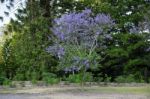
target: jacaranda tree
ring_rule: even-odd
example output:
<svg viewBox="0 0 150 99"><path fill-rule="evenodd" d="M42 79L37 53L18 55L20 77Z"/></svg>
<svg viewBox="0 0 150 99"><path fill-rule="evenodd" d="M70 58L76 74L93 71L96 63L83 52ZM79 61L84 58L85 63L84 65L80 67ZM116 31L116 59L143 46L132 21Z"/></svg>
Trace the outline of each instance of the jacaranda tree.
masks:
<svg viewBox="0 0 150 99"><path fill-rule="evenodd" d="M69 72L75 74L73 73L78 72L82 74L82 81L84 81L84 77L87 70L88 69L95 69L98 65L98 61L99 61L101 57L95 51L97 47L103 47L106 45L103 45L103 39L107 38L110 39L111 39L111 34L108 33L108 32L114 25L114 23L110 16L105 14L100 14L94 15L90 9L87 9L83 11L78 13L75 12L67 14L62 15L60 18L56 18L54 21L54 24L52 28L50 29L53 31L54 35L53 37L56 38L54 42L55 44L46 49L48 50L47 51L59 58L59 66L58 66L60 70L64 70L66 73Z"/></svg>

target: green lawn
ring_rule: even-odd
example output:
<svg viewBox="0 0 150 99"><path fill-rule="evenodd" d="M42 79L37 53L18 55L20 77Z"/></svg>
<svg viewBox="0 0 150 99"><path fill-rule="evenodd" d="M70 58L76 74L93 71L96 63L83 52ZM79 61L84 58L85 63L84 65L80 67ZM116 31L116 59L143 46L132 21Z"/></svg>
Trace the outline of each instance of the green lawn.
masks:
<svg viewBox="0 0 150 99"><path fill-rule="evenodd" d="M150 86L146 87L102 87L92 88L87 91L92 92L107 93L118 93L123 94L121 93L134 94L150 94Z"/></svg>
<svg viewBox="0 0 150 99"><path fill-rule="evenodd" d="M83 89L79 88L71 89L65 89L60 91L66 92L64 91L69 92L78 92L76 93L81 92L96 93L112 94L143 94L150 95L150 86L146 86L142 87L84 87Z"/></svg>
<svg viewBox="0 0 150 99"><path fill-rule="evenodd" d="M95 86L91 87L84 87L83 89L80 87L52 87L42 88L44 87L38 88L40 87L36 88L37 87L31 88L15 89L8 89L10 88L4 89L0 89L0 93L14 93L19 92L20 89L23 92L32 92L31 90L35 90L33 92L36 90L38 89L39 90L43 90L41 91L42 93L49 92L56 92L60 93L58 92L64 92L62 93L67 92L78 93L82 92L85 93L83 92L88 93L96 93L111 94L143 94L150 95L150 86L134 87L96 87L98 86L94 87Z"/></svg>

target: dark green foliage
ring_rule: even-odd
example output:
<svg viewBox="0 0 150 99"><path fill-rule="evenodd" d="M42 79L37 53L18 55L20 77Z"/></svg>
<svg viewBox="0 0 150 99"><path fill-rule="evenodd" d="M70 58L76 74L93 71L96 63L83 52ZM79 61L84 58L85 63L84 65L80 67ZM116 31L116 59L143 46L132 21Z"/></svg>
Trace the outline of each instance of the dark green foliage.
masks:
<svg viewBox="0 0 150 99"><path fill-rule="evenodd" d="M55 73L57 71L56 66L57 63L55 59L50 55L46 52L46 47L53 42L48 40L48 36L50 35L50 31L49 27L51 23L48 18L43 17L40 13L40 10L37 10L33 13L31 9L27 7L26 9L18 9L18 13L20 14L16 14L18 20L11 20L10 25L11 26L7 27L8 31L6 32L10 33L7 35L13 34L12 39L5 41L4 48L3 46L4 52L3 50L4 65L6 65L1 67L4 69L4 74L7 76L5 77L11 79L16 80L33 80L33 82L37 81L38 80L42 80L43 78L43 72L53 72ZM39 6L37 6L33 5L33 7L38 9ZM32 3L37 4L39 4L36 2L32 2ZM28 2L30 6L30 4L31 2ZM28 15L29 16L24 16L24 15Z"/></svg>
<svg viewBox="0 0 150 99"><path fill-rule="evenodd" d="M98 4L102 5L97 7L100 7L96 9L96 10L111 14L114 19L116 19L116 23L117 22L119 27L124 27L125 24L129 22L135 24L133 25L138 25L141 20L143 20L144 17L143 17L147 12L148 14L148 10L150 6L149 6L150 4L144 0L124 0L126 1L120 0L115 0L117 1L111 0L101 0L101 3ZM131 12L131 14L127 14L130 12ZM127 29L126 27L125 30Z"/></svg>
<svg viewBox="0 0 150 99"><path fill-rule="evenodd" d="M138 82L143 83L144 81L141 77L139 80L141 81L137 81L137 78L136 80L135 75L131 74L127 76L119 76L114 80L118 83L125 83Z"/></svg>
<svg viewBox="0 0 150 99"><path fill-rule="evenodd" d="M0 78L0 85L10 85L11 84L11 80L7 78L6 77L1 75Z"/></svg>
<svg viewBox="0 0 150 99"><path fill-rule="evenodd" d="M84 82L83 79L83 75L81 73L72 75L69 75L69 77L65 79L71 83L79 83L88 82L92 82L93 80L92 74L87 72L87 73L84 74Z"/></svg>
<svg viewBox="0 0 150 99"><path fill-rule="evenodd" d="M59 78L56 77L58 76L52 73L47 73L45 72L42 74L43 78L42 80L47 84L55 84L59 83Z"/></svg>
<svg viewBox="0 0 150 99"><path fill-rule="evenodd" d="M14 45L14 52L16 60L16 63L19 64L19 68L17 69L17 73L22 74L24 74L24 80L31 80L32 78L37 80L41 80L42 78L42 74L45 70L46 71L50 72L53 64L53 60L51 56L52 55L47 54L46 50L45 50L48 44L50 44L49 40L48 42L48 38L49 28L45 29L43 28L48 27L47 20L40 18L42 19L36 19L38 20L34 22L36 23L32 23L32 27L28 26L28 25L23 27L30 27L26 29L25 29L22 34L17 35L17 34L13 37L15 38L12 42ZM55 72L54 70L53 72ZM36 28L37 27L39 28Z"/></svg>
<svg viewBox="0 0 150 99"><path fill-rule="evenodd" d="M11 42L11 38L10 40L6 40L4 45L3 46L3 50L2 48L3 55L2 53L4 63L3 64L1 68L3 75L5 75L5 77L9 79L13 79L13 77L16 73L17 66L15 62L14 55L13 57L13 52Z"/></svg>
<svg viewBox="0 0 150 99"><path fill-rule="evenodd" d="M109 47L108 47L107 51L105 51L106 56L104 60L102 61L101 62L102 66L101 71L104 76L106 74L112 77L112 82L114 79L114 78L120 75L127 75L131 73L134 74L136 74L136 72L140 72L138 76L144 76L143 72L144 68L149 68L149 65L144 61L148 59L145 59L146 56L147 58L147 53L150 53L145 50L147 49L149 45L148 42L145 42L145 38L144 34L128 34L124 33L126 34L118 34L114 37L116 41L114 41L114 46L113 44Z"/></svg>
<svg viewBox="0 0 150 99"><path fill-rule="evenodd" d="M3 84L6 78L2 76L0 76L0 85L4 85Z"/></svg>
<svg viewBox="0 0 150 99"><path fill-rule="evenodd" d="M54 43L54 36L51 32L50 29L53 24L52 20L57 17L60 17L62 14L67 13L74 11L80 11L86 8L91 8L96 14L102 12L110 15L114 20L116 24L116 28L110 29L109 33L113 35L111 40L105 39L103 44L106 45L106 50L101 47L96 48L96 55L101 56L99 60L98 68L91 70L90 68L84 78L84 81L99 81L108 82L112 81L121 83L124 82L150 82L150 52L149 48L150 44L149 37L150 37L149 33L130 33L130 29L134 27L139 28L143 28L145 25L142 23L146 22L150 23L149 12L150 8L150 4L144 0L81 0L77 1L73 0L28 0L26 8L22 9L18 9L18 13L16 15L17 20L11 20L10 24L6 28L5 35L12 35L11 38L7 38L1 48L2 49L0 54L2 54L0 60L0 84L9 84L11 80L29 80L35 83L40 80L44 81L48 84L53 84L58 83L61 79L76 83L81 83L83 79L82 73L76 73L72 75L66 74L62 71L58 71L61 69L58 65L58 59L46 52L46 48ZM5 6L9 9L15 5L11 1ZM9 15L9 11L5 11L4 14ZM0 20L3 21L4 17L0 16ZM1 0L1 2L5 2L7 0ZM67 78L63 78L64 75Z"/></svg>
<svg viewBox="0 0 150 99"><path fill-rule="evenodd" d="M69 75L69 78L68 76L67 81L69 81L71 83L81 83L81 78L82 78L80 74L76 74L74 75Z"/></svg>

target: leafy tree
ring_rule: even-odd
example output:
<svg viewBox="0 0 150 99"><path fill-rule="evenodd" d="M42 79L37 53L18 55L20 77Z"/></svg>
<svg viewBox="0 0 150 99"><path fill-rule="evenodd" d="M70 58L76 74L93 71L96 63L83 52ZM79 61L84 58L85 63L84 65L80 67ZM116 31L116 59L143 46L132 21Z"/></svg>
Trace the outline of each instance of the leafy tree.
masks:
<svg viewBox="0 0 150 99"><path fill-rule="evenodd" d="M122 75L135 74L135 75L135 76L140 77L140 76L144 77L144 72L143 72L145 68L149 68L149 65L145 63L145 58L149 52L147 50L149 47L149 43L145 41L145 35L143 34L117 34L119 35L115 36L114 40L117 40L112 43L111 44L105 52L105 57L101 63L103 67L101 69L102 74L103 72L103 77L106 73L108 76L112 76L112 80L113 82L114 78L120 75ZM136 75L136 74L138 73L138 75ZM136 78L139 79L141 78ZM115 72L112 72L113 71Z"/></svg>
<svg viewBox="0 0 150 99"><path fill-rule="evenodd" d="M74 73L79 72L85 67L91 66L94 62L95 57L100 57L100 59L96 59L96 63L98 64L98 68L95 70L89 69L85 71L91 71L93 76L100 77L102 76L104 81L109 79L110 77L112 82L118 77L125 77L129 75L127 78L135 77L136 80L144 79L147 83L150 69L149 64L149 54L150 56L149 47L149 33L150 27L149 8L150 10L149 2L144 0L126 0L124 1L118 0L54 0L27 0L25 8L19 8L16 16L17 20L11 20L4 33L11 36L11 38L6 40L2 48L2 54L3 58L1 62L0 71L4 70L4 74L7 78L11 79L22 80L40 80L45 79L49 82L49 78L43 76L51 73L60 74L60 68L63 72ZM1 0L1 2L8 2L7 7L9 9L15 5L13 2L15 0ZM47 47L49 51L54 52L53 54L49 54L45 51ZM89 10L84 10L85 8L89 8L93 10L93 14ZM9 11L7 12L3 12L7 15L9 15ZM110 21L110 15L114 20ZM112 27L112 23L115 23L116 25ZM0 19L3 20L3 18L1 15ZM75 75L71 77L79 77ZM71 64L75 62L77 64ZM110 24L105 24L108 22ZM82 69L79 67L83 67Z"/></svg>
<svg viewBox="0 0 150 99"><path fill-rule="evenodd" d="M61 18L56 19L53 27L52 30L57 39L56 38L55 45L49 47L47 50L59 58L59 66L60 70L63 69L64 69L66 73L68 72L72 72L73 74L76 72L80 72L83 76L82 82L83 80L84 82L84 77L87 70L88 69L96 68L97 66L97 60L101 58L100 57L95 51L95 49L99 46L103 47L102 43L99 41L101 43L98 43L99 38L102 41L103 38L110 36L110 34L107 34L107 32L110 28L114 26L113 20L111 19L109 15L102 14L98 14L94 17L91 16L92 14L91 10L87 9L79 13L74 12L69 14L65 14L60 17Z"/></svg>
<svg viewBox="0 0 150 99"><path fill-rule="evenodd" d="M144 65L145 64L145 58L144 60L145 55L150 53L145 51L145 49L148 49L149 44L148 40L149 38L149 34L145 34L144 30L149 30L149 17L148 19L149 13L149 8L150 10L149 2L142 0L128 0L124 1L118 0L114 1L110 0L94 0L94 2L93 2L89 0L84 0L84 2L87 6L92 8L95 12L96 13L102 12L105 13L109 13L113 19L114 19L117 26L113 29L112 28L110 32L113 34L113 38L108 40L106 39L107 42L105 43L107 48L106 50L101 50L101 48L97 48L97 52L104 57L102 61L100 61L102 67L93 74L98 75L99 72L105 79L105 74L112 77L112 82L117 75L124 75L124 71L127 74L132 72L130 70L134 71L133 75L136 72L141 72L137 75L141 74L140 75L144 76L142 72L145 67L144 66L149 67L148 65ZM142 69L138 68L140 66L136 66L139 64L143 65ZM129 63L131 68L130 69L126 69L124 68L128 68L128 63ZM146 72L150 71L149 69L144 69L148 71ZM134 62L131 66L130 61L131 63ZM143 34L138 34L138 33L142 33ZM149 73L145 73L146 75Z"/></svg>

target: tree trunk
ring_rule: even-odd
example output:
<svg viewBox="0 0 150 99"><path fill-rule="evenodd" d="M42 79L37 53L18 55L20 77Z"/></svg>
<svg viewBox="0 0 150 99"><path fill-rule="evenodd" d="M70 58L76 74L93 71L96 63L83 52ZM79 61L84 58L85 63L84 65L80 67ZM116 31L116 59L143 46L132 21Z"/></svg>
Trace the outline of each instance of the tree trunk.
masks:
<svg viewBox="0 0 150 99"><path fill-rule="evenodd" d="M145 67L144 72L144 76L145 82L149 83L147 82L149 82L148 77L148 69L149 68Z"/></svg>

